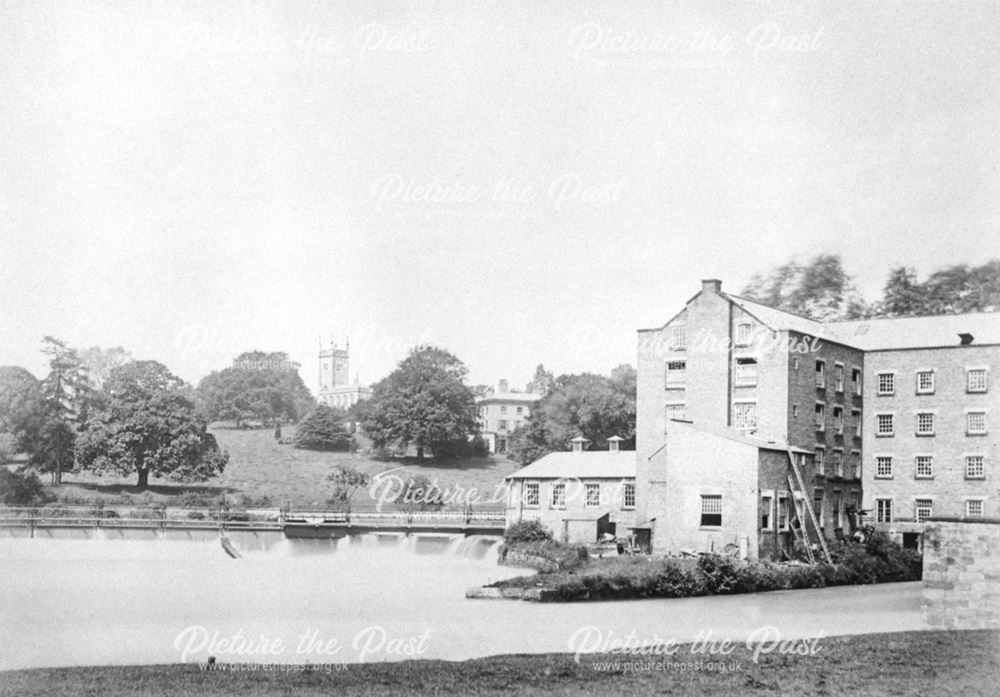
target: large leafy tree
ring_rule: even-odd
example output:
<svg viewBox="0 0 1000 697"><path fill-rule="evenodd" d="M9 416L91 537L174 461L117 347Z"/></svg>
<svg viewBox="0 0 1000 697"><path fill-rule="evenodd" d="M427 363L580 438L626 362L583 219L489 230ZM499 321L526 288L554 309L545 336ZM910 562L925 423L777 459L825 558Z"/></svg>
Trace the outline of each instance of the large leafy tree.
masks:
<svg viewBox="0 0 1000 697"><path fill-rule="evenodd" d="M19 439L25 427L40 409L42 402L41 382L31 373L21 366L0 366L0 433Z"/></svg>
<svg viewBox="0 0 1000 697"><path fill-rule="evenodd" d="M859 318L869 313L867 306L856 290L851 278L844 269L839 255L821 254L804 264L792 260L765 273L754 275L741 293L744 297L766 305L822 321Z"/></svg>
<svg viewBox="0 0 1000 697"><path fill-rule="evenodd" d="M154 361L134 361L111 371L94 410L89 416L76 445L78 468L123 476L136 474L138 487L145 490L150 476L181 482L203 481L222 472L228 459L228 455L220 451L213 435L208 432L206 422L197 412L186 385L161 364Z"/></svg>
<svg viewBox="0 0 1000 697"><path fill-rule="evenodd" d="M555 378L552 372L545 369L544 365L540 364L536 368L535 374L532 380L526 385L526 390L530 393L545 395L555 384Z"/></svg>
<svg viewBox="0 0 1000 697"><path fill-rule="evenodd" d="M298 421L315 407L315 401L299 375L297 367L284 352L249 351L238 356L230 367L214 372L202 379L198 387L199 402L208 420L234 421L240 427L247 421L258 421L266 425Z"/></svg>
<svg viewBox="0 0 1000 697"><path fill-rule="evenodd" d="M329 451L345 451L350 449L352 439L347 427L345 414L341 411L326 405L319 405L316 409L298 424L295 435L294 444L296 448Z"/></svg>
<svg viewBox="0 0 1000 697"><path fill-rule="evenodd" d="M95 390L100 390L113 370L134 360L131 354L120 346L108 349L102 349L99 345L78 351L79 360L86 371L90 387Z"/></svg>
<svg viewBox="0 0 1000 697"><path fill-rule="evenodd" d="M924 281L919 281L915 270L908 267L899 267L891 270L884 289L883 299L878 305L879 314L886 317L917 316L992 311L1000 310L1000 260L993 260L977 267L962 264L945 267L934 272Z"/></svg>
<svg viewBox="0 0 1000 697"><path fill-rule="evenodd" d="M525 426L515 432L511 446L511 457L523 464L527 464L550 452L570 449L570 440L580 434L590 440L590 449L605 449L607 439L616 435L625 439L624 448L634 447L636 416L636 394L635 371L631 366L624 365L616 367L611 377L592 374L566 375L558 377L549 392L535 404Z"/></svg>
<svg viewBox="0 0 1000 697"><path fill-rule="evenodd" d="M437 455L455 451L455 443L465 443L478 430L476 401L473 392L465 383L467 369L461 361L444 349L423 345L415 348L391 374L374 386L372 398L365 409L364 428L376 447L416 447L418 457L423 457L428 448Z"/></svg>

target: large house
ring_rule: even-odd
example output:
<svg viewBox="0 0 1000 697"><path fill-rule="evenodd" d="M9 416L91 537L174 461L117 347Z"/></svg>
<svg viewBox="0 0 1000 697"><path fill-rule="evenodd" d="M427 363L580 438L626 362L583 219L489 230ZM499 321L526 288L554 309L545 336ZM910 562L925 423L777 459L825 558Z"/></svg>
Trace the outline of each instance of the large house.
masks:
<svg viewBox="0 0 1000 697"><path fill-rule="evenodd" d="M529 392L519 392L509 391L507 380L499 380L498 389L477 399L481 437L485 440L490 453L507 453L510 435L518 428L525 425L532 408L542 395Z"/></svg>

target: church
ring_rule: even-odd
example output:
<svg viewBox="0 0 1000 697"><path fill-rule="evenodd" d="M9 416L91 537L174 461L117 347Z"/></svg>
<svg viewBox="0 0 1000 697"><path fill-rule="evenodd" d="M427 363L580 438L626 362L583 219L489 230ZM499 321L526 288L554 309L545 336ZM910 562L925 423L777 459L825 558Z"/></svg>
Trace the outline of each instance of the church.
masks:
<svg viewBox="0 0 1000 697"><path fill-rule="evenodd" d="M347 409L362 400L369 399L373 393L371 387L360 385L356 375L352 384L350 380L349 361L350 344L349 339L341 349L332 337L325 347L321 339L319 351L319 378L318 400L321 404L342 409Z"/></svg>

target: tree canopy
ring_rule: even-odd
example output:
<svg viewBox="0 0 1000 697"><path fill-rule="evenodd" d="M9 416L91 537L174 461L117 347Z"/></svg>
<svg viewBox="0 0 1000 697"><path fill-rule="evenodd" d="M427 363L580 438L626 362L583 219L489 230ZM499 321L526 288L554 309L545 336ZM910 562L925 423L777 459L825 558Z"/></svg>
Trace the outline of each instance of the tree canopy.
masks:
<svg viewBox="0 0 1000 697"><path fill-rule="evenodd" d="M239 426L248 421L258 421L265 425L299 421L315 407L315 401L299 375L296 364L283 352L248 351L238 356L230 367L212 373L201 380L198 387L199 404L209 420L234 421Z"/></svg>
<svg viewBox="0 0 1000 697"><path fill-rule="evenodd" d="M878 305L878 315L890 317L964 313L1000 310L1000 260L993 260L975 268L964 264L945 267L934 272L923 282L919 281L915 270L910 267L898 267L891 270L884 289L883 299Z"/></svg>
<svg viewBox="0 0 1000 697"><path fill-rule="evenodd" d="M868 311L866 304L857 291L850 276L845 272L840 255L822 254L803 264L793 259L764 274L755 274L740 294L747 299L821 321L858 318L864 316Z"/></svg>
<svg viewBox="0 0 1000 697"><path fill-rule="evenodd" d="M347 427L345 413L326 405L321 404L297 425L293 444L297 448L326 451L348 451L353 441Z"/></svg>
<svg viewBox="0 0 1000 697"><path fill-rule="evenodd" d="M461 361L444 349L423 345L415 348L391 374L374 386L372 398L362 411L364 415L363 427L377 448L394 447L404 449L412 445L416 447L418 457L423 457L426 448L438 455L455 452L456 443L465 443L478 432L477 408L474 394L465 383L467 369Z"/></svg>

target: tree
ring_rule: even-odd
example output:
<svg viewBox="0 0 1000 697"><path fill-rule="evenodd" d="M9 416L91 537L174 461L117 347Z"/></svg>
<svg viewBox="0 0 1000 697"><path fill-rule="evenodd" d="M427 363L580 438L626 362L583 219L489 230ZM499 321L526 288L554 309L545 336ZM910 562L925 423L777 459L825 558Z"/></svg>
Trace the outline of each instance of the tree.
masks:
<svg viewBox="0 0 1000 697"><path fill-rule="evenodd" d="M96 345L78 352L79 359L82 366L86 371L90 388L96 391L101 390L105 382L113 370L134 360L131 354L120 346L104 350Z"/></svg>
<svg viewBox="0 0 1000 697"><path fill-rule="evenodd" d="M907 267L899 267L891 270L884 289L883 298L877 307L881 316L896 317L997 311L1000 307L1000 260L992 260L978 267L961 264L945 267L933 272L925 281L920 282L914 269Z"/></svg>
<svg viewBox="0 0 1000 697"><path fill-rule="evenodd" d="M9 434L19 443L30 422L42 407L42 395L41 382L29 371L19 366L0 366L0 434Z"/></svg>
<svg viewBox="0 0 1000 697"><path fill-rule="evenodd" d="M526 386L527 392L542 395L546 394L555 384L555 379L552 372L545 370L544 365L540 364L536 368L535 376Z"/></svg>
<svg viewBox="0 0 1000 697"><path fill-rule="evenodd" d="M348 451L353 441L347 429L346 418L344 412L321 404L297 426L293 445L297 448L325 451Z"/></svg>
<svg viewBox="0 0 1000 697"><path fill-rule="evenodd" d="M805 264L800 264L793 259L764 275L758 274L754 275L741 294L748 299L773 307L821 321L852 319L864 316L870 312L864 301L857 292L849 275L844 271L840 255L820 254Z"/></svg>
<svg viewBox="0 0 1000 697"><path fill-rule="evenodd" d="M371 480L369 475L349 466L339 464L327 477L327 481L334 482L334 490L327 502L330 504L348 506L358 489L368 486Z"/></svg>
<svg viewBox="0 0 1000 697"><path fill-rule="evenodd" d="M460 441L466 441L478 431L477 408L474 395L464 381L468 371L462 362L445 350L429 346L418 346L399 365L395 371L375 385L363 426L377 448L392 446L404 448L414 445L420 459L428 448L439 456Z"/></svg>
<svg viewBox="0 0 1000 697"><path fill-rule="evenodd" d="M298 364L292 362L284 352L249 351L242 354L233 361L233 365L204 377L198 387L198 400L208 420L235 421L238 427L247 421L256 420L265 425L287 421L296 422L315 408L315 401L298 373Z"/></svg>
<svg viewBox="0 0 1000 697"><path fill-rule="evenodd" d="M21 473L13 472L5 468L0 468L0 503L7 505L26 505L46 503L56 498L48 493L35 472L25 472Z"/></svg>
<svg viewBox="0 0 1000 697"><path fill-rule="evenodd" d="M220 451L213 435L208 432L206 422L197 412L186 385L163 365L153 361L133 361L111 371L97 402L97 406L89 416L77 441L77 465L82 469L125 476L135 473L139 490L147 489L149 476L183 482L202 481L222 473L229 456Z"/></svg>
<svg viewBox="0 0 1000 697"><path fill-rule="evenodd" d="M925 293L913 268L900 266L891 270L884 288L883 299L878 306L878 312L880 316L890 317L911 316L920 314L926 303Z"/></svg>

